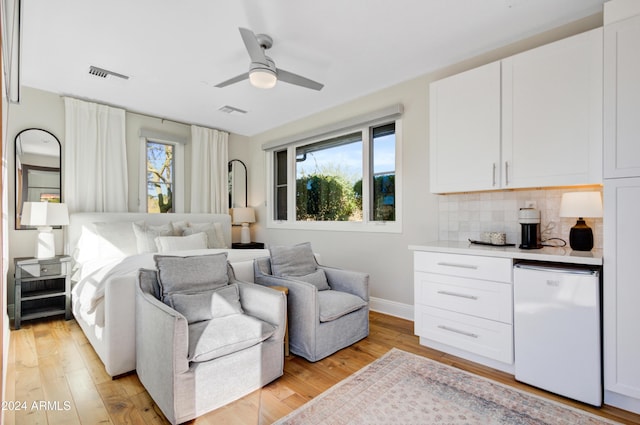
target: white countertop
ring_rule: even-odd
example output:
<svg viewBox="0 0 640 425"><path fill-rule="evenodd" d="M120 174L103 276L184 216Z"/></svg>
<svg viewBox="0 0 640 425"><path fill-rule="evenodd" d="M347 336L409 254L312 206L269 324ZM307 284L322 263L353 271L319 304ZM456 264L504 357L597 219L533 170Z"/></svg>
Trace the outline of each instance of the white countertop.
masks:
<svg viewBox="0 0 640 425"><path fill-rule="evenodd" d="M546 247L539 249L526 250L515 247L506 247L482 245L459 241L432 241L421 245L409 245L409 250L419 251L440 252L457 254L476 255L516 259L568 263L576 264L603 265L602 251L595 249L587 252L581 251L574 251L569 247Z"/></svg>

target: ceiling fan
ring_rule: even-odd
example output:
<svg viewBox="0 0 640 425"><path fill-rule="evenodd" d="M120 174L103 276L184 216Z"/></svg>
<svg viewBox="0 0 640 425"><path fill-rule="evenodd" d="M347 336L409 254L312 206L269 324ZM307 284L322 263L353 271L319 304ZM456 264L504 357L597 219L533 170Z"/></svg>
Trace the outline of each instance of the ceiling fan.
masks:
<svg viewBox="0 0 640 425"><path fill-rule="evenodd" d="M296 85L314 90L321 90L324 85L315 81L276 67L274 62L270 57L266 56L265 51L273 46L273 41L271 37L265 34L254 34L251 30L244 28L239 28L243 40L251 60L249 71L218 84L215 87L221 88L244 80L248 78L253 86L261 88L273 88L278 80L291 84Z"/></svg>

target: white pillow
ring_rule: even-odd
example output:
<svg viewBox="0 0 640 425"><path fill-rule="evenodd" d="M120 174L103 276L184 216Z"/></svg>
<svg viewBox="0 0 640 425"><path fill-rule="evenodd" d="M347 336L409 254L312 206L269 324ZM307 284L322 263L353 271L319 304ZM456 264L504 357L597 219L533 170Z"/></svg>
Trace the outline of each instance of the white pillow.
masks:
<svg viewBox="0 0 640 425"><path fill-rule="evenodd" d="M221 223L189 223L189 227L184 230L183 233L185 236L201 232L205 232L207 234L208 242L208 248L228 248L225 243L224 236Z"/></svg>
<svg viewBox="0 0 640 425"><path fill-rule="evenodd" d="M157 248L155 242L155 238L159 236L171 236L175 234L171 223L155 226L146 224L145 222L137 222L132 223L134 232L136 237L137 251L138 253L157 252Z"/></svg>
<svg viewBox="0 0 640 425"><path fill-rule="evenodd" d="M173 227L175 236L183 236L184 229L185 230L188 226L188 222L184 221L180 221L174 222L172 221L171 223Z"/></svg>
<svg viewBox="0 0 640 425"><path fill-rule="evenodd" d="M107 258L127 256L133 255L137 253L137 244L135 235L130 222L94 222L96 231L100 238L100 254L102 258Z"/></svg>
<svg viewBox="0 0 640 425"><path fill-rule="evenodd" d="M205 232L201 232L186 236L159 236L155 238L155 244L159 253L164 253L170 251L177 251L188 250L203 249L207 249L207 236Z"/></svg>

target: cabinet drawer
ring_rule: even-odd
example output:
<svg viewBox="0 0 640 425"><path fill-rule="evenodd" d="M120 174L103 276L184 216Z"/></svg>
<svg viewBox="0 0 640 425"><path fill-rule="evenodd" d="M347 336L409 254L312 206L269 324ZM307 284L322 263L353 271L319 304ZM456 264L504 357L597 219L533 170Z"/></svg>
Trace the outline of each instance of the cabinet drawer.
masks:
<svg viewBox="0 0 640 425"><path fill-rule="evenodd" d="M513 364L513 333L511 325L425 306L416 306L416 320L415 325L416 333L421 337L442 343L479 355L509 364Z"/></svg>
<svg viewBox="0 0 640 425"><path fill-rule="evenodd" d="M470 315L482 318L498 321L512 325L512 284L456 277L420 272L415 272L415 303Z"/></svg>
<svg viewBox="0 0 640 425"><path fill-rule="evenodd" d="M481 256L418 251L414 253L414 269L417 271L463 277L476 279L487 280L510 283L512 282L512 260L508 258L501 258Z"/></svg>
<svg viewBox="0 0 640 425"><path fill-rule="evenodd" d="M54 263L25 264L20 266L23 275L21 276L24 278L34 277L55 276L59 276L63 274L64 267L62 263L58 262Z"/></svg>

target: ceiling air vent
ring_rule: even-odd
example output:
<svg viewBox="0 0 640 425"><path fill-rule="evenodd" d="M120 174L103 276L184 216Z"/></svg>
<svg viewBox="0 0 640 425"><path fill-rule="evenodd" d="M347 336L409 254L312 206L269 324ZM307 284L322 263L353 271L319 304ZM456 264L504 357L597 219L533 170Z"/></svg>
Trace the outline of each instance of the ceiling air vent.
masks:
<svg viewBox="0 0 640 425"><path fill-rule="evenodd" d="M130 78L129 77L125 75L121 74L101 68L94 66L90 66L89 73L90 74L99 77L103 78L107 78L109 75L120 78L125 79L125 80Z"/></svg>
<svg viewBox="0 0 640 425"><path fill-rule="evenodd" d="M247 111L237 108L227 105L220 107L218 110L225 113L229 114L236 113L245 114L248 112Z"/></svg>

